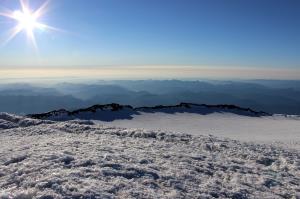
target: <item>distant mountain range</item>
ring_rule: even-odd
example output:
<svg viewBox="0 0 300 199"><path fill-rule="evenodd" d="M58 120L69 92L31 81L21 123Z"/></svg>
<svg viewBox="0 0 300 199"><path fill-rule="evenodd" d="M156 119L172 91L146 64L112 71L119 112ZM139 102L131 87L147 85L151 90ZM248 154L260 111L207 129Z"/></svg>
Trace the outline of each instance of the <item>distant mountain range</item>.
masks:
<svg viewBox="0 0 300 199"><path fill-rule="evenodd" d="M230 81L191 81L169 80L147 80L129 81L100 81L88 84L89 83L61 83L49 85L13 84L0 85L0 112L5 112L25 115L26 114L42 113L60 109L75 110L97 104L108 104L112 103L123 104L128 104L134 107L151 106L177 104L184 102L198 104L233 104L240 107L248 107L254 110L261 110L269 113L288 114L300 115L300 81L273 81L261 80L244 82Z"/></svg>
<svg viewBox="0 0 300 199"><path fill-rule="evenodd" d="M134 115L139 115L141 112L146 113L152 113L161 112L170 114L187 112L188 113L194 113L198 114L205 115L213 113L231 113L239 115L249 116L254 117L266 116L271 115L265 112L259 111L260 112L247 108L243 108L233 105L212 105L200 104L202 105L187 103L180 103L182 104L171 106L167 106L143 107L133 108L132 106L126 105L113 104L99 105L95 105L88 108L69 111L62 109L40 114L31 114L27 116L36 119L42 119L59 121L63 121L77 119L93 120L112 121L118 119L132 119Z"/></svg>

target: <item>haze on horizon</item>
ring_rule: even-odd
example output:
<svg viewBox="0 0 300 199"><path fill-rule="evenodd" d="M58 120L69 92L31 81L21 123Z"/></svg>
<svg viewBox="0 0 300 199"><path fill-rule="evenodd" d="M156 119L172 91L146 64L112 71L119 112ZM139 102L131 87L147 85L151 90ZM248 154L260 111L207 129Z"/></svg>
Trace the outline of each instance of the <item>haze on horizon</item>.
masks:
<svg viewBox="0 0 300 199"><path fill-rule="evenodd" d="M92 0L88 1L54 0L48 2L44 0L0 0L0 79L11 79L50 78L67 78L74 77L78 78L119 79L168 79L172 78L181 79L187 78L238 79L300 79L300 2L296 0L237 1L193 0L184 1L180 0L151 1L129 0ZM32 24L20 19L21 7L20 2L26 4L32 12L43 8L38 18ZM32 26L30 31L25 28L21 30L8 42L4 43L10 35L9 31L19 23ZM27 35L31 30L36 46L32 44L32 38ZM6 18L8 12L12 13L13 18Z"/></svg>

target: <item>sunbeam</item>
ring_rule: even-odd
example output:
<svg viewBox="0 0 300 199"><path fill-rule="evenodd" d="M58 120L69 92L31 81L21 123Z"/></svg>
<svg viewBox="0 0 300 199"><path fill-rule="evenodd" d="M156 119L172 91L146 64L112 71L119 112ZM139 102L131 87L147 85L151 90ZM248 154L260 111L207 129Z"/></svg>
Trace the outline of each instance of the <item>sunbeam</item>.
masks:
<svg viewBox="0 0 300 199"><path fill-rule="evenodd" d="M37 45L35 35L34 33L36 29L44 30L46 29L50 30L59 31L59 29L53 27L42 23L39 20L46 12L50 1L48 0L43 3L39 8L34 11L31 9L27 1L23 0L20 0L20 9L18 10L12 11L8 9L5 9L5 11L0 11L0 15L9 19L14 20L17 22L16 26L12 28L9 32L9 36L8 37L1 45L5 45L13 39L22 31L26 31L27 37L31 42L34 48L37 50Z"/></svg>

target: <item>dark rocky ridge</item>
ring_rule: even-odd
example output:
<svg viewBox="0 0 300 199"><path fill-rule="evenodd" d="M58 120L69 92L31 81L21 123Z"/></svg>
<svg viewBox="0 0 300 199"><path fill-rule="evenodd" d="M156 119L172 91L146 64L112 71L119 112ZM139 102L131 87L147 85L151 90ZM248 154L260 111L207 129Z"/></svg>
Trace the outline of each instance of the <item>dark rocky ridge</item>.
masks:
<svg viewBox="0 0 300 199"><path fill-rule="evenodd" d="M272 114L260 111L255 111L249 108L244 108L233 105L222 104L220 105L195 104L189 103L181 103L177 105L169 106L165 106L161 105L152 107L139 107L135 108L129 105L122 105L113 103L111 104L99 105L95 105L87 108L70 111L63 109L53 111L45 113L35 114L31 114L27 116L37 119L63 120L80 119L95 119L108 121L112 121L116 119L131 119L133 115L138 115L142 112L149 113L161 112L170 114L179 113L195 113L205 115L217 112L226 113L231 113L239 115L255 117L268 116Z"/></svg>

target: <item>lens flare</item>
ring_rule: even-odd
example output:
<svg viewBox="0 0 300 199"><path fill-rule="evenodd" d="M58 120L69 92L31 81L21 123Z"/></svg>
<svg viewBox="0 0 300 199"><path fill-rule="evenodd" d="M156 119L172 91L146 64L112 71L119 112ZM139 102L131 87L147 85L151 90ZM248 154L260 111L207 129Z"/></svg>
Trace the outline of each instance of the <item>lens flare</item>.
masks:
<svg viewBox="0 0 300 199"><path fill-rule="evenodd" d="M29 5L27 1L23 0L20 0L20 6L21 6L20 10L13 11L6 9L6 10L2 12L0 10L0 15L9 19L17 21L17 25L10 30L8 38L2 43L5 44L12 40L14 37L22 31L26 32L28 38L36 49L37 49L36 39L35 38L34 32L36 29L40 29L59 30L55 28L39 22L39 19L46 13L49 2L49 0L45 1L37 10L33 11L31 10Z"/></svg>
<svg viewBox="0 0 300 199"><path fill-rule="evenodd" d="M15 19L19 22L20 27L22 27L22 29L26 29L27 32L29 32L33 31L33 29L38 27L38 23L36 18L30 13L24 13L18 10L18 11L13 12L13 15Z"/></svg>

